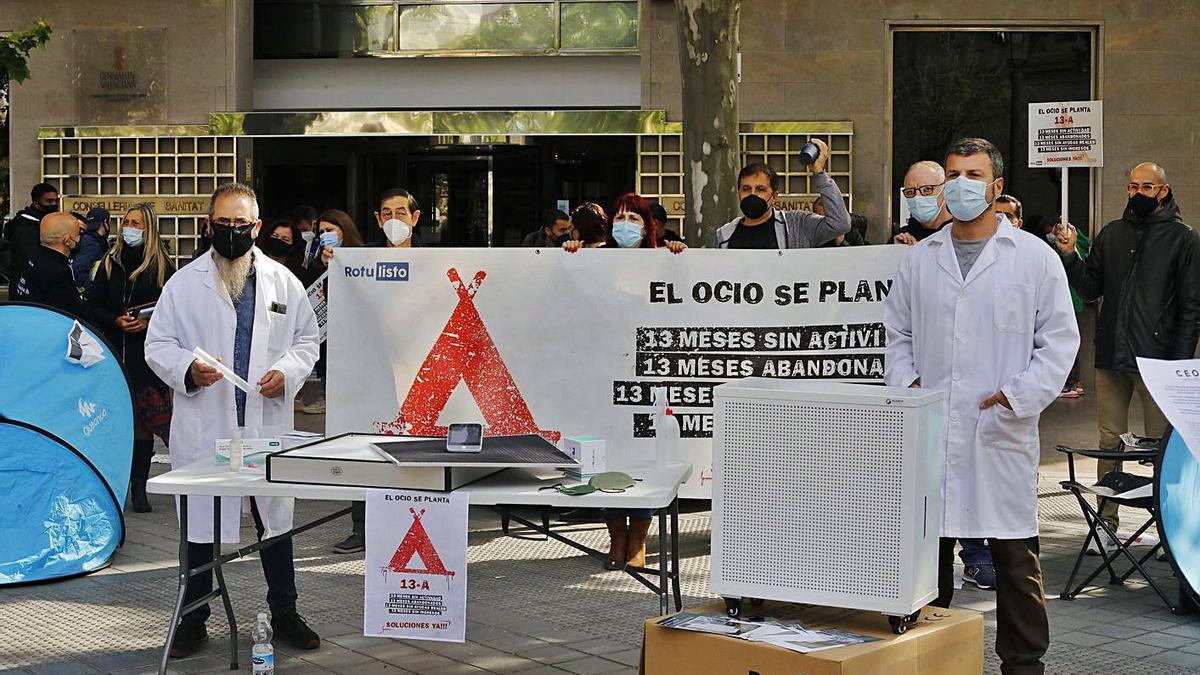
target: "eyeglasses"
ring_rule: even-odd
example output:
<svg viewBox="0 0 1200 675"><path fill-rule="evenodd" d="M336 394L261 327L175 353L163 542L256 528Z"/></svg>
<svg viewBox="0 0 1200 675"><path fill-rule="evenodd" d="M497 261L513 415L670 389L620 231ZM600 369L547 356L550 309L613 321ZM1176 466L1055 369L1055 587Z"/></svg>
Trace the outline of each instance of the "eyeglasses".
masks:
<svg viewBox="0 0 1200 675"><path fill-rule="evenodd" d="M905 198L913 198L919 194L922 196L933 196L938 188L943 184L936 184L934 185L925 185L914 188L903 188L902 193Z"/></svg>
<svg viewBox="0 0 1200 675"><path fill-rule="evenodd" d="M256 221L240 218L231 220L227 218L217 218L210 221L213 225L224 227L233 228L240 230L254 225Z"/></svg>
<svg viewBox="0 0 1200 675"><path fill-rule="evenodd" d="M1166 184L1152 183L1144 183L1140 184L1131 182L1126 187L1128 193L1140 192L1146 194L1153 194Z"/></svg>

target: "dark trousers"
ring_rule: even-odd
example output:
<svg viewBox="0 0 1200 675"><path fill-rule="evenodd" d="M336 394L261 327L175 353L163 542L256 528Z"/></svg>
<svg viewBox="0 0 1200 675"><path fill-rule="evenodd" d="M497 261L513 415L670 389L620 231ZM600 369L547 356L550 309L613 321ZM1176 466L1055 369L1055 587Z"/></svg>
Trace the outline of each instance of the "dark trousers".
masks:
<svg viewBox="0 0 1200 675"><path fill-rule="evenodd" d="M259 551L260 558L268 588L267 602L273 617L281 617L295 610L297 597L292 538L287 538ZM210 570L190 578L185 593L185 604L189 604L212 591L212 571ZM188 542L189 567L197 567L212 561L214 557L214 544ZM205 622L210 614L210 606L205 604L184 616L184 620ZM251 510L259 541L263 537L265 530L255 500L251 497ZM215 533L218 538L221 533Z"/></svg>
<svg viewBox="0 0 1200 675"><path fill-rule="evenodd" d="M988 539L987 544L991 552L997 577L997 627L996 652L1002 662L1001 672L1005 675L1039 675L1045 672L1041 659L1049 645L1049 631L1039 558L1039 541L1037 537L1025 539ZM949 608L954 591L954 576L953 572L955 539L942 537L940 541L938 578L939 596L931 605Z"/></svg>
<svg viewBox="0 0 1200 675"><path fill-rule="evenodd" d="M352 534L365 535L365 501L356 501L351 503L351 508Z"/></svg>

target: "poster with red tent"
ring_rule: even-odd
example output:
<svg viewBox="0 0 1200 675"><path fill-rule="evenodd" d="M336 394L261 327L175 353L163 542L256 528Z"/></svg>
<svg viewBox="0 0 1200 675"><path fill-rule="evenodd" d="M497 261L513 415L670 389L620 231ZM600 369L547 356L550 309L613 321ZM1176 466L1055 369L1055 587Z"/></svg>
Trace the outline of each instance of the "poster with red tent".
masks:
<svg viewBox="0 0 1200 675"><path fill-rule="evenodd" d="M465 493L439 493L398 490L369 490L367 499L366 542L366 576L364 590L364 635L461 642L465 639L466 607L467 521L469 496Z"/></svg>

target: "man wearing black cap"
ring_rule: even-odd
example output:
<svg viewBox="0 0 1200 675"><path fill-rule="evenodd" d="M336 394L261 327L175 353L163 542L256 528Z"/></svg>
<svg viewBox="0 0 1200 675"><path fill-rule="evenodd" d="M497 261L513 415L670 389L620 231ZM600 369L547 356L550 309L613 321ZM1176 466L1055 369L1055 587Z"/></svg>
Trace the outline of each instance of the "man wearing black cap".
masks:
<svg viewBox="0 0 1200 675"><path fill-rule="evenodd" d="M108 234L109 212L103 208L97 207L88 211L86 216L73 213L77 218L83 222L84 229L80 237L80 242L72 260L72 268L76 282L81 288L88 289L91 285L93 274L93 267L109 249Z"/></svg>
<svg viewBox="0 0 1200 675"><path fill-rule="evenodd" d="M18 278L26 269L28 262L41 247L39 225L44 216L58 210L59 194L56 186L46 183L39 183L31 189L31 204L6 223L3 229L3 239L7 242L11 255L8 269L9 281L9 298L16 297L16 287Z"/></svg>

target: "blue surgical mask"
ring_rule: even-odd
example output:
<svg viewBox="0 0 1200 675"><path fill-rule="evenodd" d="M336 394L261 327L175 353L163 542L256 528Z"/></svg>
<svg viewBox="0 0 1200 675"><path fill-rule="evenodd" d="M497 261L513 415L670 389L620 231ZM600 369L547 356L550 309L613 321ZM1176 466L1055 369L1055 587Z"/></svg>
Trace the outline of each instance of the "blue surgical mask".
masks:
<svg viewBox="0 0 1200 675"><path fill-rule="evenodd" d="M335 248L339 247L339 238L337 232L331 231L321 233L320 238L320 243L322 247Z"/></svg>
<svg viewBox="0 0 1200 675"><path fill-rule="evenodd" d="M972 221L985 211L991 203L986 197L987 187L995 182L987 183L960 175L956 178L945 183L944 190L944 198L946 206L952 216L960 222Z"/></svg>
<svg viewBox="0 0 1200 675"><path fill-rule="evenodd" d="M937 217L941 210L941 206L938 202L938 198L936 194L927 196L923 195L917 195L914 197L906 197L906 202L909 213L919 222L926 225L932 223Z"/></svg>
<svg viewBox="0 0 1200 675"><path fill-rule="evenodd" d="M621 248L637 248L643 239L642 226L629 220L617 220L612 223L612 237Z"/></svg>
<svg viewBox="0 0 1200 675"><path fill-rule="evenodd" d="M131 227L122 227L121 234L125 244L132 247L138 247L143 244L144 232L142 229Z"/></svg>

